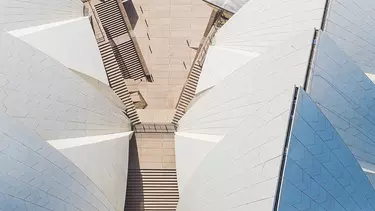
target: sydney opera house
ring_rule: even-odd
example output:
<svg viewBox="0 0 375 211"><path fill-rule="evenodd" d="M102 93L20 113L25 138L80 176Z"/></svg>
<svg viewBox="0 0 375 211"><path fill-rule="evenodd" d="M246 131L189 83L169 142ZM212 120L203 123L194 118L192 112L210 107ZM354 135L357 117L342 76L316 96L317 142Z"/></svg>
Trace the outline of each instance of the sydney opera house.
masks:
<svg viewBox="0 0 375 211"><path fill-rule="evenodd" d="M146 53L140 49L143 41L132 34L122 0L92 1L93 7L88 9L86 0L1 0L0 8L0 210L9 211L118 211L122 210L233 211L375 211L375 1L369 0L205 0L199 7L208 7L212 14L207 16L206 30L197 48L180 95L175 105L173 118L165 123L144 121L139 115L141 111L131 94L129 80L158 84L158 77L152 78L152 65L148 65ZM108 28L110 17L102 17L106 6L115 6L125 18ZM167 143L145 142L154 136L172 139L172 147L163 149ZM161 148L161 164L156 166L158 157L148 155L156 150L151 147ZM133 142L144 148L139 151L140 161L133 155ZM151 172L147 180L144 172ZM172 164L167 166L166 157ZM98 30L104 33L98 37ZM171 182L174 176L177 184Z"/></svg>

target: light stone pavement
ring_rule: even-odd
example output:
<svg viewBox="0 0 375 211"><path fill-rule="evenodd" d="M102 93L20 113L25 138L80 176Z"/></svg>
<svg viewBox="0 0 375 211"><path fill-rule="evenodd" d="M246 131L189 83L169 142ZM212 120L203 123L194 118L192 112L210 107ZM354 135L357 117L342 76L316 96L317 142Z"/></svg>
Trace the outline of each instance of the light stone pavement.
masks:
<svg viewBox="0 0 375 211"><path fill-rule="evenodd" d="M136 139L132 139L130 144L129 155L130 160L129 165L129 169L174 169L176 168L175 164L174 133L136 133L135 135Z"/></svg>
<svg viewBox="0 0 375 211"><path fill-rule="evenodd" d="M146 101L148 105L145 109L137 111L142 122L171 122L175 111L175 107L190 70L191 64L196 53L196 49L199 45L211 14L212 8L201 0L132 0L138 16L138 20L134 28L134 32L140 48L149 70L153 76L154 82L127 80L128 89L134 91L139 90Z"/></svg>

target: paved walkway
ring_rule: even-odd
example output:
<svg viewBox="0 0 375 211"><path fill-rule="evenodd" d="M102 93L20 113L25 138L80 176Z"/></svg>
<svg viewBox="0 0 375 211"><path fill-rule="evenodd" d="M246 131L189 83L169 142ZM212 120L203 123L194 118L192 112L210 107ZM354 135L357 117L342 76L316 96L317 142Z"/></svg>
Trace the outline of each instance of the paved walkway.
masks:
<svg viewBox="0 0 375 211"><path fill-rule="evenodd" d="M175 145L174 137L174 133L135 133L133 139L131 140L129 152L129 169L175 169L175 150L174 143Z"/></svg>
<svg viewBox="0 0 375 211"><path fill-rule="evenodd" d="M212 10L213 9L201 0L132 0L133 4L138 16L138 20L134 28L134 34L137 40L148 68L154 79L153 83L142 81L127 81L128 88L132 91L139 90L146 101L148 105L146 109L137 111L142 122L171 122L175 111L175 107L188 74L198 46L201 40Z"/></svg>
<svg viewBox="0 0 375 211"><path fill-rule="evenodd" d="M174 133L135 133L130 141L129 156L128 178L125 211L153 211L157 210L168 211L175 211L179 199L176 168L175 159L175 152Z"/></svg>

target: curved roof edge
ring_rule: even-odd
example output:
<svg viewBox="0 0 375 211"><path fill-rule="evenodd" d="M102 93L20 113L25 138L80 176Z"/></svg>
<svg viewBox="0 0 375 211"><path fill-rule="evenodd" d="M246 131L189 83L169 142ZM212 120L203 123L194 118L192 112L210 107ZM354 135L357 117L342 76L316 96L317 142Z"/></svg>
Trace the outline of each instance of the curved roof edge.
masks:
<svg viewBox="0 0 375 211"><path fill-rule="evenodd" d="M89 19L89 17L81 17L79 18L71 19L58 22L41 25L10 31L8 33L16 37L48 55L65 66L90 76L108 85L109 83L104 66Z"/></svg>

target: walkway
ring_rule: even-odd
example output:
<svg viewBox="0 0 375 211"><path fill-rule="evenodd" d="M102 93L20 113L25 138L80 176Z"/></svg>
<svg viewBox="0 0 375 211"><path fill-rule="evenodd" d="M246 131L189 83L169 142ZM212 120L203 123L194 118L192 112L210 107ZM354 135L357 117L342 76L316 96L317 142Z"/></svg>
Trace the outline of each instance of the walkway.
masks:
<svg viewBox="0 0 375 211"><path fill-rule="evenodd" d="M211 14L212 8L201 0L133 0L134 7L138 16L134 29L134 33L149 71L153 75L154 82L126 80L126 83L130 91L137 91L139 90L148 105L145 110L137 110L142 123L143 122L154 122L158 123L171 122L174 114L177 102L187 78L193 60Z"/></svg>
<svg viewBox="0 0 375 211"><path fill-rule="evenodd" d="M174 132L169 133L135 133L130 143L129 154L128 178L125 211L146 211L148 210L175 211L179 199L178 190L176 170L175 159Z"/></svg>

